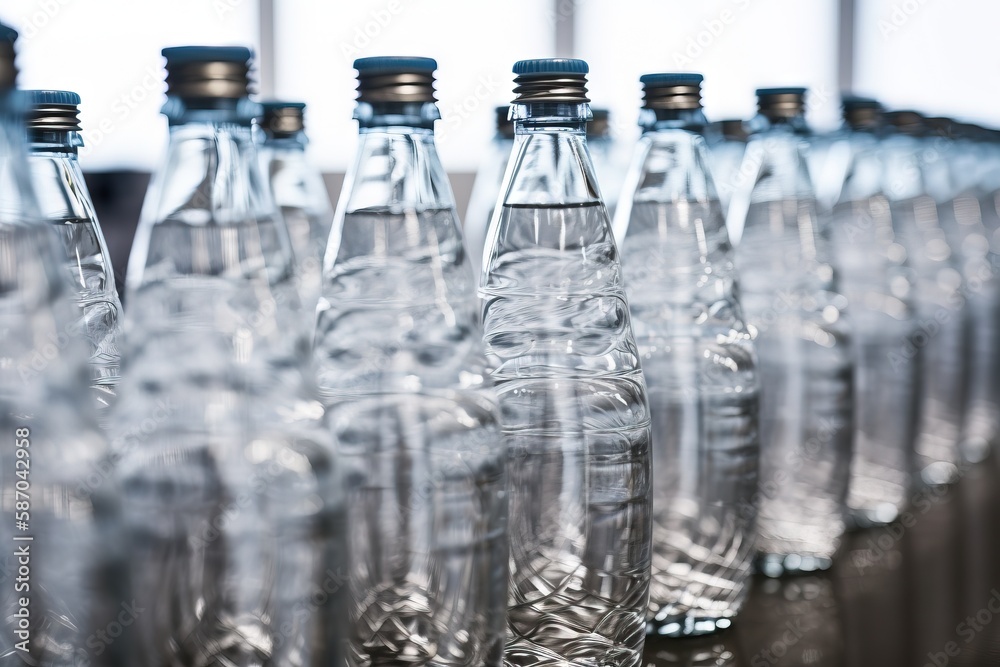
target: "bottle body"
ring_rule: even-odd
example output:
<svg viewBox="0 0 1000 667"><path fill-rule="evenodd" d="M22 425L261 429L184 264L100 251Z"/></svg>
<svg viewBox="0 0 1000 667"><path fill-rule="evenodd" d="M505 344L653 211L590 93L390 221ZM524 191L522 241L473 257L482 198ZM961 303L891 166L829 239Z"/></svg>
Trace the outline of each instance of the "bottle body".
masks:
<svg viewBox="0 0 1000 667"><path fill-rule="evenodd" d="M638 144L636 162L626 182L614 227L622 249L622 261L634 331L649 394L653 442L653 554L648 621L652 634L684 635L701 634L727 627L746 597L755 544L754 527L759 452L757 354L743 321L736 289L736 276L722 210L707 168L707 156L702 140L691 132L678 128L646 132Z"/></svg>
<svg viewBox="0 0 1000 667"><path fill-rule="evenodd" d="M924 482L932 484L948 483L955 480L960 459L959 446L966 403L967 371L965 353L969 332L964 283L955 254L951 251L940 223L939 212L935 202L927 193L922 163L922 146L916 138L900 134L884 140L882 150L884 190L889 200L890 214L896 237L905 250L916 279L917 328L903 349L903 354L918 358L921 371L918 429L915 446L919 471Z"/></svg>
<svg viewBox="0 0 1000 667"><path fill-rule="evenodd" d="M87 403L88 353L73 330L78 316L55 234L42 219L32 184L23 139L24 128L9 91L0 91L0 249L5 259L0 284L0 427L9 439L0 466L0 485L2 489L0 538L10 547L8 565L0 573L1 655L10 660L19 655L28 663L70 667L85 660L94 665L126 665L122 658L126 641L97 648L87 641L121 613L121 601L128 600L129 589L120 574L123 568L115 487L108 477L107 443L93 419L93 406Z"/></svg>
<svg viewBox="0 0 1000 667"><path fill-rule="evenodd" d="M918 355L906 354L906 348L917 329L914 276L907 263L906 252L893 233L889 202L883 193L877 139L871 134L851 133L837 152L851 152L839 200L833 208L829 225L832 250L842 289L850 305L855 365L854 430L854 449L848 505L859 525L885 524L895 520L907 505L916 469L913 445L916 436L921 378Z"/></svg>
<svg viewBox="0 0 1000 667"><path fill-rule="evenodd" d="M639 665L648 592L651 530L650 415L622 281L618 253L605 207L599 197L583 131L583 108L573 120L519 126L514 153L490 229L480 290L486 343L499 395L503 427L509 445L510 548L507 665L535 664L553 654L559 660L610 665Z"/></svg>
<svg viewBox="0 0 1000 667"><path fill-rule="evenodd" d="M298 333L287 334L295 320L292 250L262 178L250 137L249 120L211 111L196 120L174 119L165 167L155 174L146 198L129 265L129 350L123 396L116 409L119 474L123 488L136 601L148 609L134 624L135 653L132 664L158 665L166 662L313 665L327 664L339 654L340 606L337 594L346 578L337 555L344 539L339 522L341 508L332 442L321 424L324 412L311 388Z"/></svg>
<svg viewBox="0 0 1000 667"><path fill-rule="evenodd" d="M91 387L102 414L114 401L118 382L122 340L122 314L109 253L77 160L75 147L60 147L35 143L29 160L32 176L42 207L42 215L56 229L65 250L64 262L72 278L72 283L76 290L76 300L82 311L78 322L79 330L90 346Z"/></svg>
<svg viewBox="0 0 1000 667"><path fill-rule="evenodd" d="M322 176L307 161L304 137L296 135L289 137L266 137L261 144L259 154L263 172L269 183L272 195L290 237L295 257L296 281L302 309L311 315L319 296L323 260L333 215Z"/></svg>
<svg viewBox="0 0 1000 667"><path fill-rule="evenodd" d="M414 118L415 126L363 126L357 159L347 177L328 246L313 349L321 389L340 448L348 510L350 617L348 662L353 665L387 664L405 654L414 665L498 665L502 661L507 558L505 449L499 429L496 402L487 374L472 278L448 182L435 150L432 129Z"/></svg>
<svg viewBox="0 0 1000 667"><path fill-rule="evenodd" d="M759 165L736 258L742 286L742 302L748 323L756 328L761 380L761 423L760 504L757 522L763 571L767 574L829 567L843 530L853 428L853 385L849 330L845 319L846 299L839 293L817 223L816 205L801 152L801 140L789 126L779 126L752 138L744 160Z"/></svg>

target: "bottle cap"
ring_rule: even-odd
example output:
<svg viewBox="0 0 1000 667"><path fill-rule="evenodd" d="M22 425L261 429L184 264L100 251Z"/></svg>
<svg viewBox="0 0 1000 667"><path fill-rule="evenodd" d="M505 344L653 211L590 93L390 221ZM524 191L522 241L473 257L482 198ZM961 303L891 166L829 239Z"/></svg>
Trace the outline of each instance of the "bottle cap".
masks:
<svg viewBox="0 0 1000 667"><path fill-rule="evenodd" d="M803 87L781 87L777 88L760 88L756 90L758 101L758 108L761 114L771 120L779 118L790 118L802 114L804 110L805 96L807 89Z"/></svg>
<svg viewBox="0 0 1000 667"><path fill-rule="evenodd" d="M166 61L167 95L187 99L236 99L248 97L250 92L250 78L249 74L253 53L248 47L193 46L166 47L161 52Z"/></svg>
<svg viewBox="0 0 1000 667"><path fill-rule="evenodd" d="M939 137L953 138L958 135L958 128L956 123L953 119L945 117L924 117L924 121L927 129Z"/></svg>
<svg viewBox="0 0 1000 667"><path fill-rule="evenodd" d="M882 115L882 107L878 101L872 98L844 94L842 98L843 119L850 128L857 130L874 128L879 125Z"/></svg>
<svg viewBox="0 0 1000 667"><path fill-rule="evenodd" d="M886 122L900 133L915 136L922 134L925 129L924 117L918 112L910 110L898 110L896 111L888 112L883 115Z"/></svg>
<svg viewBox="0 0 1000 667"><path fill-rule="evenodd" d="M717 122L717 126L722 136L727 139L739 141L746 141L749 135L745 122L741 119L725 119Z"/></svg>
<svg viewBox="0 0 1000 667"><path fill-rule="evenodd" d="M435 103L434 87L437 64L434 59L423 57L368 57L355 60L353 66L358 72L358 102L373 103Z"/></svg>
<svg viewBox="0 0 1000 667"><path fill-rule="evenodd" d="M585 61L576 59L553 58L547 59L522 60L515 63L512 71L516 76L514 82L515 104L540 103L586 104L590 102L586 95L586 75L589 71L589 66Z"/></svg>
<svg viewBox="0 0 1000 667"><path fill-rule="evenodd" d="M17 70L15 63L15 43L18 37L17 30L0 22L0 93L12 90L16 85Z"/></svg>
<svg viewBox="0 0 1000 667"><path fill-rule="evenodd" d="M304 115L305 103L300 102L278 101L265 101L261 104L262 112L260 120L261 127L268 136L278 138L290 137L304 130Z"/></svg>
<svg viewBox="0 0 1000 667"><path fill-rule="evenodd" d="M643 86L643 108L648 109L681 110L701 108L701 85L703 81L703 75L694 73L654 73L642 75L639 79Z"/></svg>
<svg viewBox="0 0 1000 667"><path fill-rule="evenodd" d="M27 90L25 94L29 108L26 118L26 125L29 130L67 132L79 132L81 128L78 115L81 98L77 93L69 91L47 90Z"/></svg>

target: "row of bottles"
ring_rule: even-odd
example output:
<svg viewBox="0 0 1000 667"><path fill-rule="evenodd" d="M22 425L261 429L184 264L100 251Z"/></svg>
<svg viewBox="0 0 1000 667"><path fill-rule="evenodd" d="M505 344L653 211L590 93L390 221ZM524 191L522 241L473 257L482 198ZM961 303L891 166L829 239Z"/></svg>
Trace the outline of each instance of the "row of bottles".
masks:
<svg viewBox="0 0 1000 667"><path fill-rule="evenodd" d="M855 130L830 142L824 173L841 168L836 205L818 202L805 157L804 89L763 89L739 172L752 174L738 187L717 189L713 175L725 161L702 113L698 74L644 75L643 130L611 220L588 144L587 64L580 60L544 59L516 63L507 168L478 188L491 213L462 225L434 144L436 62L423 57L358 59L358 151L332 215L318 175L304 162L303 105L250 100L251 51L241 47L165 48L169 150L147 193L129 264L123 318L105 246L76 163L78 96L60 91L14 94L13 30L0 31L2 245L3 420L22 452L3 459L3 538L14 545L17 530L33 538L33 594L21 599L5 571L3 657L27 653L38 664L416 664L639 664L645 635L700 635L729 627L745 600L752 567L770 576L829 568L847 523L893 521L917 482L951 481L993 442L988 423L995 376L976 375L952 336L969 336L984 359L995 359L994 342L974 324L993 325L994 291L964 288L991 258L966 208L988 202L992 146L950 144L934 166L917 130ZM125 600L137 608L120 637L90 642L121 615ZM969 298L954 320L937 314L955 292ZM922 311L940 325L922 344L914 342ZM30 502L15 495L28 481L15 460L32 457ZM15 645L19 606L28 608L25 646ZM878 116L878 107L856 100L859 117ZM743 224L739 245L729 243L736 217Z"/></svg>

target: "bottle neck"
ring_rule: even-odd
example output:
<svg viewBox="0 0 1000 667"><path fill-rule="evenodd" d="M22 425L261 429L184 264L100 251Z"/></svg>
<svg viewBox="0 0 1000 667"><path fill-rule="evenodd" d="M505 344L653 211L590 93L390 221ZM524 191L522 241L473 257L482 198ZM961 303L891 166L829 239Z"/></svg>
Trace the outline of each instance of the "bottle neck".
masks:
<svg viewBox="0 0 1000 667"><path fill-rule="evenodd" d="M601 197L591 156L588 149L585 128L590 113L588 104L533 104L514 104L515 134L512 163L502 187L504 205L518 206L546 206L575 205L601 202Z"/></svg>
<svg viewBox="0 0 1000 667"><path fill-rule="evenodd" d="M360 133L364 134L370 131L394 131L406 133L415 133L422 131L433 134L434 122L442 117L436 104L430 102L416 103L388 102L370 103L362 101L358 103L353 118L358 121Z"/></svg>
<svg viewBox="0 0 1000 667"><path fill-rule="evenodd" d="M772 131L773 132L790 132L798 135L807 136L811 133L803 111L793 115L784 115L760 113L749 122L751 132L756 133Z"/></svg>
<svg viewBox="0 0 1000 667"><path fill-rule="evenodd" d="M0 93L0 224L11 223L36 222L40 216L37 198L28 171L23 168L27 159L23 114L24 110L24 99L14 91Z"/></svg>
<svg viewBox="0 0 1000 667"><path fill-rule="evenodd" d="M49 157L56 159L69 159L76 160L78 155L78 149L84 145L80 133L73 131L53 131L29 129L28 134L28 148L32 155Z"/></svg>
<svg viewBox="0 0 1000 667"><path fill-rule="evenodd" d="M169 96L161 111L166 116L171 127L192 124L220 124L244 126L249 130L255 118L260 116L260 105L247 98L200 98L194 99Z"/></svg>
<svg viewBox="0 0 1000 667"><path fill-rule="evenodd" d="M700 133L707 127L708 122L701 107L694 109L641 109L639 124L644 133L670 129L681 129Z"/></svg>
<svg viewBox="0 0 1000 667"><path fill-rule="evenodd" d="M290 135L282 135L276 136L265 131L262 131L262 139L260 144L263 149L268 149L278 151L305 152L308 143L304 130Z"/></svg>

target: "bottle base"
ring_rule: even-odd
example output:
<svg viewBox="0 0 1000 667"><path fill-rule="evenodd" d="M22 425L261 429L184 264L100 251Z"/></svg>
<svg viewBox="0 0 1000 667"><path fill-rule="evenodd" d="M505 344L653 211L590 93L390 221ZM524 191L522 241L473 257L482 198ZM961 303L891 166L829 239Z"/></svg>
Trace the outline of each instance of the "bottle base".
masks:
<svg viewBox="0 0 1000 667"><path fill-rule="evenodd" d="M952 484L958 481L959 477L958 467L954 463L942 461L938 461L926 465L921 471L920 478L925 485L934 487Z"/></svg>
<svg viewBox="0 0 1000 667"><path fill-rule="evenodd" d="M702 636L721 632L731 627L736 614L717 616L692 615L688 613L669 615L660 612L646 623L646 636L657 636L675 638Z"/></svg>
<svg viewBox="0 0 1000 667"><path fill-rule="evenodd" d="M828 570L833 564L832 557L813 554L790 554L760 553L755 560L756 571L770 578L777 578L788 575L808 574Z"/></svg>
<svg viewBox="0 0 1000 667"><path fill-rule="evenodd" d="M897 520L902 512L901 508L892 503L887 502L869 506L852 508L848 512L848 529L855 530L886 526Z"/></svg>

